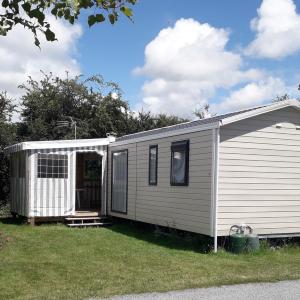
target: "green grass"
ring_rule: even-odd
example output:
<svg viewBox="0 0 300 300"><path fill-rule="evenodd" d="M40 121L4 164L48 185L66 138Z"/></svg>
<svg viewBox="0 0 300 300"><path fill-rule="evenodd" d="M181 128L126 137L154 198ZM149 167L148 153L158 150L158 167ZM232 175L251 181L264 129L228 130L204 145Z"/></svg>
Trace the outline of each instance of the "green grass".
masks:
<svg viewBox="0 0 300 300"><path fill-rule="evenodd" d="M300 278L300 248L295 246L285 247L275 251L265 249L255 254L245 254L237 256L224 252L216 254L203 254L196 251L194 245L174 237L158 236L151 232L140 229L135 226L124 224L115 225L110 228L80 229L70 229L62 225L47 225L32 227L26 225L6 224L0 220L0 231L10 238L0 252L0 299L82 299L92 297L105 297L118 294L137 293L155 291L162 291L218 285L250 282L271 281Z"/></svg>

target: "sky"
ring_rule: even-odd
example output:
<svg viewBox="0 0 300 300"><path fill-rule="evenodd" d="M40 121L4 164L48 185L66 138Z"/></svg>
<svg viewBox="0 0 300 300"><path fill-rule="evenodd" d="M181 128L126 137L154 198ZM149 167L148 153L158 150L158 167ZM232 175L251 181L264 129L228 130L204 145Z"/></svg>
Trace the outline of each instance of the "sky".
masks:
<svg viewBox="0 0 300 300"><path fill-rule="evenodd" d="M117 82L123 91L123 98L129 102L131 109L171 114L193 119L193 112L209 102L212 112L220 113L247 108L269 102L277 96L287 93L292 97L299 97L300 93L297 89L300 82L300 0L229 0L225 1L213 0L163 0L141 0L134 7L134 23L123 17L113 26L108 23L102 24L89 28L86 23L86 16L82 15L79 21L74 27L52 17L53 30L57 33L58 41L52 43L42 42L40 50L34 46L31 34L20 27L15 29L6 37L0 37L0 90L7 90L9 94L18 99L21 92L18 87L29 75L38 80L41 76L40 70L64 76L66 70L72 75L81 74L88 76L94 74L101 74L105 80Z"/></svg>

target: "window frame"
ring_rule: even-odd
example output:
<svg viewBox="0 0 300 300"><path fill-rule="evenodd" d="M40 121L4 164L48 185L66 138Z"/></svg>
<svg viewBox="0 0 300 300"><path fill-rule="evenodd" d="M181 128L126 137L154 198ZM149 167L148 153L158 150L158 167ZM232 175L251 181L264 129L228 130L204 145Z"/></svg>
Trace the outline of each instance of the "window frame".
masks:
<svg viewBox="0 0 300 300"><path fill-rule="evenodd" d="M152 186L156 186L158 181L158 146L157 144L155 145L150 145L149 148L149 158L148 165L149 163L148 170L148 184ZM155 171L155 181L153 182L151 182L151 175L150 177L151 169L151 150L154 149L156 150L156 154Z"/></svg>
<svg viewBox="0 0 300 300"><path fill-rule="evenodd" d="M183 140L179 141L173 142L171 144L171 156L170 175L170 185L173 186L188 186L189 184L189 160L190 144L189 140ZM180 183L176 182L174 182L172 174L173 168L174 151L175 152L180 150L184 150L185 152L185 159L184 182Z"/></svg>
<svg viewBox="0 0 300 300"><path fill-rule="evenodd" d="M111 152L111 190L110 188L111 196L111 203L110 211L115 213L127 215L128 213L128 172L128 149L123 149L121 150L116 150ZM124 152L126 153L126 174L127 172L126 181L126 211L120 211L113 209L113 155L116 153L121 153Z"/></svg>
<svg viewBox="0 0 300 300"><path fill-rule="evenodd" d="M68 180L69 178L69 158L68 154L48 153L37 153L36 176L37 179L59 179ZM48 160L52 160L52 171L51 173L49 172L48 174ZM63 166L60 166L60 163L58 163L58 166L54 166L53 163L54 160L62 161ZM39 162L45 159L47 163L46 166L45 166ZM57 167L58 171L57 173L53 172L53 166ZM42 173L42 167L46 167L46 171ZM60 168L61 167L63 168L64 172L59 172ZM53 159L54 156L60 156L60 158ZM42 175L44 174L45 176Z"/></svg>

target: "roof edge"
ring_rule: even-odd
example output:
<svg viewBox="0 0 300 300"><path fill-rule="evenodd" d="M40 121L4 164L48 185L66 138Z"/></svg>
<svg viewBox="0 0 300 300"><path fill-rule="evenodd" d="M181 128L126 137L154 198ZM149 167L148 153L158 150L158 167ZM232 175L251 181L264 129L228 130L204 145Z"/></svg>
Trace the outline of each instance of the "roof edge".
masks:
<svg viewBox="0 0 300 300"><path fill-rule="evenodd" d="M270 112L287 107L293 107L299 110L300 110L300 101L299 101L295 99L291 99L287 100L276 102L254 110L250 110L250 111L226 118L222 119L221 122L220 126L222 126L236 122L242 120L259 115Z"/></svg>
<svg viewBox="0 0 300 300"><path fill-rule="evenodd" d="M117 141L119 140L117 140L109 145L113 147L115 146L119 146L133 143L146 141L151 140L158 139L166 137L173 136L190 133L200 131L209 130L215 128L219 128L220 126L220 122L218 121L216 122L207 124L203 124L191 127L185 128L173 129L175 130L160 133L156 133L156 134L133 138L132 139Z"/></svg>
<svg viewBox="0 0 300 300"><path fill-rule="evenodd" d="M89 139L67 140L59 140L39 141L21 142L4 148L4 153L8 154L10 153L27 150L51 149L64 148L75 148L79 147L98 146L104 146L109 144L109 139L107 138L101 138L97 139Z"/></svg>

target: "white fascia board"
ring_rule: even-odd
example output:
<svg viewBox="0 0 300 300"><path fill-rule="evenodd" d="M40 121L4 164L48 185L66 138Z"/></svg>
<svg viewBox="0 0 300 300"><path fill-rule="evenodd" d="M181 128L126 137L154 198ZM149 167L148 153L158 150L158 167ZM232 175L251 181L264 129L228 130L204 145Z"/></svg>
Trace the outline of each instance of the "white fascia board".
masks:
<svg viewBox="0 0 300 300"><path fill-rule="evenodd" d="M215 128L219 128L220 124L219 120L218 122L213 123L200 125L187 128L180 129L176 129L171 131L144 136L121 141L117 141L110 144L111 147L119 146L124 145L151 140L155 139L159 139L167 137L175 136L185 134L201 131L208 130Z"/></svg>
<svg viewBox="0 0 300 300"><path fill-rule="evenodd" d="M222 120L222 125L226 125L235 122L242 120L259 115L270 112L287 107L292 107L296 109L300 110L300 102L297 100L292 99L292 100L281 101L262 108L247 112L243 113L230 117L226 118Z"/></svg>
<svg viewBox="0 0 300 300"><path fill-rule="evenodd" d="M14 152L25 150L51 149L64 148L90 147L91 146L104 146L109 144L109 142L107 138L102 138L104 139L96 139L74 140L61 140L45 141L25 142L13 145L5 148L5 152L9 153Z"/></svg>

